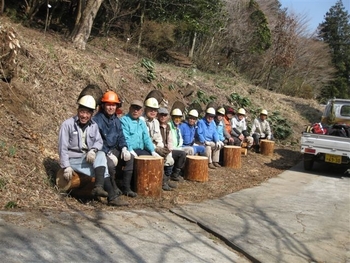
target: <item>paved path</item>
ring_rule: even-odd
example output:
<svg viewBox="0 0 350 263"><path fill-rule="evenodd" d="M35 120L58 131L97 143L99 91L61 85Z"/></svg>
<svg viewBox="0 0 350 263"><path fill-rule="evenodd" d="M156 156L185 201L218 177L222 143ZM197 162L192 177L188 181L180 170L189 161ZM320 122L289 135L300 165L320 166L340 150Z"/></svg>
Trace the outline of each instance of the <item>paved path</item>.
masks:
<svg viewBox="0 0 350 263"><path fill-rule="evenodd" d="M97 210L94 215L87 215L79 211L70 211L69 213L51 214L47 212L44 216L32 219L29 224L21 225L21 217L26 218L28 214L5 211L0 211L0 248L1 262L148 262L152 263L177 262L216 262L220 263L231 262L245 263L254 262L279 263L283 262L294 263L310 262L325 263L350 263L350 177L332 176L332 169L324 177L317 171L312 174L302 173L300 165L289 171L287 171L259 186L234 193L219 199L184 206L168 211L135 210L106 212ZM8 222L11 218L16 220L16 225ZM240 251L248 257L244 257L235 251Z"/></svg>
<svg viewBox="0 0 350 263"><path fill-rule="evenodd" d="M300 171L301 164L292 170L284 172L279 176L268 181L260 186L233 193L220 199L208 201L198 204L193 204L171 210L176 214L197 223L201 226L225 240L232 246L242 251L258 262L276 263L286 262L290 263L313 262L342 263L350 263L350 178L338 176L321 176L316 172L309 174Z"/></svg>

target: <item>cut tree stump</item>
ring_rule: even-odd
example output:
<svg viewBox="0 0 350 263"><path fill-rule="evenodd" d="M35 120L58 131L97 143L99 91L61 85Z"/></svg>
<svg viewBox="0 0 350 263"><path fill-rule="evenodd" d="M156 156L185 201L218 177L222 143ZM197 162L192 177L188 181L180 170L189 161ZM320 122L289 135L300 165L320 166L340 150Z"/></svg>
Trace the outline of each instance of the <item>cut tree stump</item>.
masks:
<svg viewBox="0 0 350 263"><path fill-rule="evenodd" d="M164 159L161 157L156 157L148 155L142 155L134 158L134 174L136 185L136 192L142 196L161 197L162 189L162 185L164 165Z"/></svg>
<svg viewBox="0 0 350 263"><path fill-rule="evenodd" d="M78 173L74 171L71 180L67 181L64 177L63 175L64 169L60 169L57 173L56 178L56 184L59 190L63 192L69 192L69 194L75 197L86 198L91 198L94 196L91 194L93 187L94 189L95 178L84 174Z"/></svg>
<svg viewBox="0 0 350 263"><path fill-rule="evenodd" d="M260 140L260 151L262 155L273 155L274 150L274 146L275 142L270 140L266 140L262 139L264 140Z"/></svg>
<svg viewBox="0 0 350 263"><path fill-rule="evenodd" d="M208 158L204 156L187 156L184 171L185 179L189 180L190 181L203 182L207 182L208 180Z"/></svg>
<svg viewBox="0 0 350 263"><path fill-rule="evenodd" d="M240 169L241 167L241 149L243 149L239 146L230 146L226 145L225 147L224 145L224 166L227 167L235 169Z"/></svg>

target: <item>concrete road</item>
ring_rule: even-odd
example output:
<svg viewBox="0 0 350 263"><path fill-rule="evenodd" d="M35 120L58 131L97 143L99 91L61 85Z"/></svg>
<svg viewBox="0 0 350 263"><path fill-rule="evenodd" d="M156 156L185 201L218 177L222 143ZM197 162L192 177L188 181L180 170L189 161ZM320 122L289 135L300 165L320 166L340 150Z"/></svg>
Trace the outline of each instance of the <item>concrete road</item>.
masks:
<svg viewBox="0 0 350 263"><path fill-rule="evenodd" d="M256 262L287 262L350 263L350 177L343 177L332 168L327 171L323 168L318 168L311 174L303 173L300 165L289 171L287 171L259 186L231 194L220 199L192 204L167 211L138 210L134 211L116 211L109 212L96 210L94 215L87 215L79 211L69 211L69 213L52 214L48 213L41 217L35 218L23 225L21 219L31 215L0 210L0 248L1 262L169 262L237 262L241 263ZM12 218L18 223L12 225L8 220Z"/></svg>
<svg viewBox="0 0 350 263"><path fill-rule="evenodd" d="M47 214L45 217L33 219L29 226L14 225L0 219L0 262L10 263L15 262L55 262L59 263L66 262L131 262L139 263L190 262L230 262L247 263L251 262L227 246L217 238L202 229L198 226L173 214L168 211L162 212L138 210L139 211L120 211L110 212L96 211L96 215L88 216L80 212L61 213L59 216ZM29 216L22 213L10 213L4 211L0 213L0 217L6 218L10 217L15 218Z"/></svg>
<svg viewBox="0 0 350 263"><path fill-rule="evenodd" d="M283 262L294 263L309 262L350 263L350 176L343 176L344 169L337 170L333 167L316 166L315 170L310 174L303 172L301 164L289 170L259 186L234 193L219 199L186 206L170 210L180 216L196 223L227 242L231 246L242 252L255 262L279 263Z"/></svg>

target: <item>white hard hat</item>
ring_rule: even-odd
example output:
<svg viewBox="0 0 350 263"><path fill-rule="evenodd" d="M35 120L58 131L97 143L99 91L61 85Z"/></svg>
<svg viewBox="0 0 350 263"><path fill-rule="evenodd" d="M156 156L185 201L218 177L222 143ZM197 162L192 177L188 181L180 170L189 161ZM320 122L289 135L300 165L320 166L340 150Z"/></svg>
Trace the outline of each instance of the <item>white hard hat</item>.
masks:
<svg viewBox="0 0 350 263"><path fill-rule="evenodd" d="M90 109L95 110L96 108L96 102L93 96L89 95L84 95L86 96L81 97L78 101L77 103L82 106Z"/></svg>
<svg viewBox="0 0 350 263"><path fill-rule="evenodd" d="M246 115L246 113L245 109L241 108L240 108L237 113L242 115Z"/></svg>
<svg viewBox="0 0 350 263"><path fill-rule="evenodd" d="M172 110L171 115L172 116L182 116L183 114L181 110L177 108L176 108Z"/></svg>
<svg viewBox="0 0 350 263"><path fill-rule="evenodd" d="M225 109L222 107L221 107L216 111L219 113L223 115L225 115Z"/></svg>
<svg viewBox="0 0 350 263"><path fill-rule="evenodd" d="M213 107L209 107L206 111L207 114L216 115L216 112L214 108Z"/></svg>
<svg viewBox="0 0 350 263"><path fill-rule="evenodd" d="M152 108L158 109L159 107L158 101L154 98L148 98L145 102L145 106Z"/></svg>
<svg viewBox="0 0 350 263"><path fill-rule="evenodd" d="M193 109L189 111L188 116L190 116L198 118L199 116L198 111L195 109Z"/></svg>
<svg viewBox="0 0 350 263"><path fill-rule="evenodd" d="M268 115L268 114L267 110L263 109L260 113L262 115Z"/></svg>

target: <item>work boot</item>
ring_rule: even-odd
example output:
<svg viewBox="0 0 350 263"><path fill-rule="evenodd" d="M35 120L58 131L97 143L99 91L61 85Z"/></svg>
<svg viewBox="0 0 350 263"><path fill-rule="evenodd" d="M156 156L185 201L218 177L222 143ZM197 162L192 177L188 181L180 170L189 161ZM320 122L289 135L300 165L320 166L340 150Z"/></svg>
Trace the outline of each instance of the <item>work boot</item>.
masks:
<svg viewBox="0 0 350 263"><path fill-rule="evenodd" d="M215 162L212 164L216 167L220 168L222 166L217 162Z"/></svg>
<svg viewBox="0 0 350 263"><path fill-rule="evenodd" d="M132 171L125 171L123 175L123 194L129 197L135 198L136 196L137 198L137 193L133 192L131 189L131 184L133 173Z"/></svg>
<svg viewBox="0 0 350 263"><path fill-rule="evenodd" d="M123 194L122 193L122 192L118 187L116 183L115 176L112 176L111 174L110 178L112 186L115 192L118 196Z"/></svg>
<svg viewBox="0 0 350 263"><path fill-rule="evenodd" d="M216 169L216 168L213 163L209 163L208 167L211 169Z"/></svg>
<svg viewBox="0 0 350 263"><path fill-rule="evenodd" d="M163 176L162 189L165 191L172 191L174 190L172 189L177 187L176 184L171 183L172 186L176 185L174 186L176 187L172 187L169 185L170 179L169 181L169 176L166 176L164 173Z"/></svg>
<svg viewBox="0 0 350 263"><path fill-rule="evenodd" d="M183 182L184 180L182 176L180 175L181 169L177 168L175 168L175 171L171 174L170 179L174 181Z"/></svg>
<svg viewBox="0 0 350 263"><path fill-rule="evenodd" d="M177 184L173 182L170 181L170 175L171 175L173 170L173 166L164 166L163 180L165 180L166 184L171 188L177 188ZM165 188L167 188L166 185Z"/></svg>
<svg viewBox="0 0 350 263"><path fill-rule="evenodd" d="M103 189L105 179L104 178L105 170L106 168L102 166L98 167L96 167L94 171L95 173L95 186L92 191L91 193L96 197L108 197L108 193Z"/></svg>
<svg viewBox="0 0 350 263"><path fill-rule="evenodd" d="M128 202L123 200L120 196L117 196L111 200L108 201L108 205L113 206L128 206L129 204Z"/></svg>
<svg viewBox="0 0 350 263"><path fill-rule="evenodd" d="M255 151L256 153L260 153L260 146L258 145L253 146L255 147Z"/></svg>

